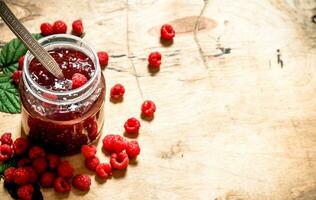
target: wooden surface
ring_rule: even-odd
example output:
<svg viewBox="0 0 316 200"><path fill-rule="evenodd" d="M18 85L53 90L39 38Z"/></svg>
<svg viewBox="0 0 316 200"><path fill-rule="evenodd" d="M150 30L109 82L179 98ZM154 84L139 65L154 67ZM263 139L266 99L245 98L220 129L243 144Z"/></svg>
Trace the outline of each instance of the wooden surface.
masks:
<svg viewBox="0 0 316 200"><path fill-rule="evenodd" d="M52 190L44 190L45 199L110 199L114 200L123 199L139 200L144 199L163 199L252 200L285 200L289 199L302 200L316 199L316 81L314 77L316 73L316 25L312 18L316 13L316 2L312 0L204 0L109 0L47 1L27 0L23 1L12 1L10 5L30 31L38 33L41 22L63 19L70 25L73 20L81 17L84 21L86 32L85 40L97 50L107 50L111 56L108 68L104 71L108 88L117 83L123 83L127 89L123 103L115 104L109 103L107 94L106 111L106 120L103 134L115 133L122 134L124 121L131 116L139 117L140 104L146 99L152 99L158 105L154 120L150 122L142 121L141 133L138 138L142 148L137 164L129 167L125 175L115 177L102 184L94 180L89 193L84 194L72 189L69 195L58 195ZM0 114L0 132L12 131L15 136L20 136L20 115ZM159 27L165 23L173 24L177 32L173 46L165 47L159 42ZM148 72L147 57L151 51L160 51L163 56L161 70L157 73ZM14 37L7 27L0 21L0 43L5 43ZM76 166L76 172L88 172L84 169L82 156L78 155L68 159ZM0 186L1 199L10 199ZM104 161L109 159L99 150L99 157ZM101 141L97 146L101 149Z"/></svg>

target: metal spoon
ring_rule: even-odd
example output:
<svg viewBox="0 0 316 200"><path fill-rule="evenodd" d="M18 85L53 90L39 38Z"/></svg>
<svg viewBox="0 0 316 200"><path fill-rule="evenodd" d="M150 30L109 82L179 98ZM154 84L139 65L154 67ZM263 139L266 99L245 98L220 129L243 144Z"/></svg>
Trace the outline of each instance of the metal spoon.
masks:
<svg viewBox="0 0 316 200"><path fill-rule="evenodd" d="M0 15L1 17L11 30L23 43L27 48L39 61L47 70L55 76L55 77L60 79L64 77L62 71L57 63L43 47L33 38L31 34L16 17L8 7L4 1L0 0Z"/></svg>

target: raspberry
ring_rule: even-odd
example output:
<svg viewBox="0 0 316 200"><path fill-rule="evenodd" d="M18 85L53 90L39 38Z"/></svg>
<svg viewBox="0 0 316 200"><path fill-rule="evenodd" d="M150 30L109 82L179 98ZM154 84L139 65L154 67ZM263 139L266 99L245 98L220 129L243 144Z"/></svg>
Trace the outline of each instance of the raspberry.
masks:
<svg viewBox="0 0 316 200"><path fill-rule="evenodd" d="M140 149L139 145L137 141L131 141L127 143L126 148L126 153L128 154L129 158L135 158L139 155L140 151Z"/></svg>
<svg viewBox="0 0 316 200"><path fill-rule="evenodd" d="M26 185L24 185L19 187L17 193L20 200L32 200L33 196L34 190L33 186L30 184Z"/></svg>
<svg viewBox="0 0 316 200"><path fill-rule="evenodd" d="M159 68L161 64L161 54L158 52L153 52L149 54L148 61L150 66L155 68Z"/></svg>
<svg viewBox="0 0 316 200"><path fill-rule="evenodd" d="M162 26L161 29L161 38L167 40L171 40L173 39L175 35L175 31L173 27L171 25L167 24L166 24Z"/></svg>
<svg viewBox="0 0 316 200"><path fill-rule="evenodd" d="M27 184L29 180L29 176L28 171L26 168L22 167L21 168L17 168L14 173L14 182L19 185L23 185Z"/></svg>
<svg viewBox="0 0 316 200"><path fill-rule="evenodd" d="M91 182L91 178L88 175L84 174L79 174L75 176L74 177L72 180L72 185L79 190L84 191L86 191L90 189Z"/></svg>
<svg viewBox="0 0 316 200"><path fill-rule="evenodd" d="M54 170L57 169L58 166L60 162L60 157L58 155L52 154L48 154L46 158L47 158L48 162L48 166L50 170Z"/></svg>
<svg viewBox="0 0 316 200"><path fill-rule="evenodd" d="M67 160L63 160L63 162L62 160L58 166L57 170L59 178L60 177L64 177L62 178L68 179L72 178L74 169L73 168Z"/></svg>
<svg viewBox="0 0 316 200"><path fill-rule="evenodd" d="M126 133L131 134L138 134L140 127L141 126L139 121L135 118L130 118L125 122L124 126Z"/></svg>
<svg viewBox="0 0 316 200"><path fill-rule="evenodd" d="M122 152L125 148L126 144L126 142L122 136L118 135L108 135L104 137L103 142L103 148L108 151L118 153Z"/></svg>
<svg viewBox="0 0 316 200"><path fill-rule="evenodd" d="M23 167L27 166L31 164L31 160L28 158L21 158L17 163L17 167Z"/></svg>
<svg viewBox="0 0 316 200"><path fill-rule="evenodd" d="M14 181L14 175L16 168L14 167L11 167L7 168L4 172L4 180L8 183L13 183Z"/></svg>
<svg viewBox="0 0 316 200"><path fill-rule="evenodd" d="M112 134L108 134L110 135L106 135L102 141L103 145L103 149L107 151L112 151L112 140L114 139L114 135Z"/></svg>
<svg viewBox="0 0 316 200"><path fill-rule="evenodd" d="M66 179L62 178L63 177L59 177L55 179L54 184L54 188L56 192L62 193L66 193L70 191L71 190L71 186Z"/></svg>
<svg viewBox="0 0 316 200"><path fill-rule="evenodd" d="M1 146L0 144L0 163L1 161L5 161L7 160L12 156L13 152L12 148L10 148L12 147L6 144L2 144Z"/></svg>
<svg viewBox="0 0 316 200"><path fill-rule="evenodd" d="M13 147L15 154L20 155L25 153L28 148L29 143L27 142L29 141L24 138L20 137L21 138L18 138L14 141L13 146Z"/></svg>
<svg viewBox="0 0 316 200"><path fill-rule="evenodd" d="M29 157L32 161L33 160L39 157L44 157L45 155L45 151L42 147L38 146L34 146L30 148L29 153Z"/></svg>
<svg viewBox="0 0 316 200"><path fill-rule="evenodd" d="M77 19L79 20L75 20L72 24L73 34L74 32L74 34L79 36L83 34L84 30L83 24L81 19Z"/></svg>
<svg viewBox="0 0 316 200"><path fill-rule="evenodd" d="M42 23L40 27L41 33L43 36L48 36L53 34L54 32L53 26L49 23Z"/></svg>
<svg viewBox="0 0 316 200"><path fill-rule="evenodd" d="M110 164L106 163L103 163L99 164L96 168L96 172L97 176L101 179L107 179L111 174L112 176L112 168Z"/></svg>
<svg viewBox="0 0 316 200"><path fill-rule="evenodd" d="M93 171L95 171L97 166L98 166L100 162L98 158L96 157L91 157L93 158L89 158L85 160L85 167L90 170Z"/></svg>
<svg viewBox="0 0 316 200"><path fill-rule="evenodd" d="M27 170L29 178L29 183L33 183L32 184L37 182L38 176L38 175L34 168L32 167L25 167L26 171Z"/></svg>
<svg viewBox="0 0 316 200"><path fill-rule="evenodd" d="M112 168L120 170L126 169L129 163L129 159L127 154L124 152L120 152L122 153L113 153L110 158L110 163Z"/></svg>
<svg viewBox="0 0 316 200"><path fill-rule="evenodd" d="M81 152L84 157L87 158L93 158L95 155L97 151L95 146L93 145L88 146L90 145L83 145L81 148Z"/></svg>
<svg viewBox="0 0 316 200"><path fill-rule="evenodd" d="M156 111L156 107L154 102L150 100L145 100L147 101L144 101L141 107L142 114L147 117L152 117L155 111Z"/></svg>
<svg viewBox="0 0 316 200"><path fill-rule="evenodd" d="M8 132L3 134L2 135L0 139L1 143L2 144L6 144L11 146L13 143L13 141L11 137L12 137L12 134Z"/></svg>
<svg viewBox="0 0 316 200"><path fill-rule="evenodd" d="M49 188L53 186L54 181L55 177L54 173L50 172L46 172L44 173L43 173L40 179L40 185L45 188Z"/></svg>
<svg viewBox="0 0 316 200"><path fill-rule="evenodd" d="M107 53L108 52L102 51L98 52L97 54L99 61L99 62L101 69L105 69L108 64L109 57Z"/></svg>
<svg viewBox="0 0 316 200"><path fill-rule="evenodd" d="M78 73L75 73L72 77L72 89L75 89L80 87L86 83L87 82L87 78L82 74Z"/></svg>
<svg viewBox="0 0 316 200"><path fill-rule="evenodd" d="M17 70L13 72L11 76L13 80L13 82L17 85L19 85L22 74L22 71L21 70Z"/></svg>
<svg viewBox="0 0 316 200"><path fill-rule="evenodd" d="M124 86L120 84L117 84L113 86L110 91L110 96L112 100L117 100L115 101L122 100L123 96L125 92L125 90Z"/></svg>
<svg viewBox="0 0 316 200"><path fill-rule="evenodd" d="M43 157L38 157L40 158L35 158L37 159L33 160L32 164L33 168L37 171L36 172L40 174L46 171L47 166L47 162L45 158Z"/></svg>
<svg viewBox="0 0 316 200"><path fill-rule="evenodd" d="M53 30L54 34L59 34L66 33L67 31L67 27L66 23L60 20L59 20L55 22L54 22L53 26Z"/></svg>

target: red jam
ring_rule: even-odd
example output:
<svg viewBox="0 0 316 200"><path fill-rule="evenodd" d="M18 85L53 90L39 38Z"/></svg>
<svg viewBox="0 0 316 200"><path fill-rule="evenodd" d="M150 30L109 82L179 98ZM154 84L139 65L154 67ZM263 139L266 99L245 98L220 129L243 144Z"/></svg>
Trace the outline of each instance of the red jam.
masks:
<svg viewBox="0 0 316 200"><path fill-rule="evenodd" d="M32 76L32 79L36 81L40 85L48 89L56 91L64 91L72 89L71 85L71 81L72 77L75 73L79 73L84 75L89 80L94 72L95 68L93 62L88 56L81 52L75 50L60 48L62 49L57 49L49 51L50 55L56 60L62 70L64 77L63 79L58 79L51 74L48 70L44 68L40 62L36 59L33 59L29 65L29 70Z"/></svg>
<svg viewBox="0 0 316 200"><path fill-rule="evenodd" d="M101 77L96 91L81 102L72 103L68 105L57 104L52 104L42 101L35 96L28 90L23 81L20 87L21 98L23 103L22 116L22 124L25 131L31 141L42 146L51 152L65 154L71 154L79 152L82 145L87 144L95 140L99 135L100 130L103 124L103 107L105 92L105 81L101 72ZM60 48L49 51L49 52L57 62L63 71L64 78L60 80L56 78L51 74L34 58L29 64L29 71L32 79L46 89L53 91L71 91L71 80L74 73L82 73L89 81L93 76L96 70L92 60L88 56L81 52L73 49ZM44 97L54 101L63 100L62 98L49 94L43 94Z"/></svg>

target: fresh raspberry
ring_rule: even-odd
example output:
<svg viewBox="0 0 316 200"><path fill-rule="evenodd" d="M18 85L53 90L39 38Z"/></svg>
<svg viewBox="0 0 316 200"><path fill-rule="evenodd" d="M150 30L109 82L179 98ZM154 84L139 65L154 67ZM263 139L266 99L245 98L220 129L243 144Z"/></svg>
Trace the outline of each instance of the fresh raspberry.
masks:
<svg viewBox="0 0 316 200"><path fill-rule="evenodd" d="M147 117L152 117L155 111L156 111L156 107L154 102L150 100L145 100L147 101L144 101L141 107L142 114Z"/></svg>
<svg viewBox="0 0 316 200"><path fill-rule="evenodd" d="M12 148L10 148L12 147L6 144L2 144L1 146L0 144L0 163L1 161L5 161L7 160L12 156L13 152Z"/></svg>
<svg viewBox="0 0 316 200"><path fill-rule="evenodd" d="M93 171L95 171L97 166L98 166L100 162L98 158L97 157L93 157L91 158L87 158L85 161L85 167L90 170Z"/></svg>
<svg viewBox="0 0 316 200"><path fill-rule="evenodd" d="M31 160L28 158L21 158L17 163L17 167L23 167L27 166L31 164Z"/></svg>
<svg viewBox="0 0 316 200"><path fill-rule="evenodd" d="M3 134L2 135L0 139L1 143L2 144L6 144L11 146L13 144L12 135L12 134L8 132Z"/></svg>
<svg viewBox="0 0 316 200"><path fill-rule="evenodd" d="M29 144L28 140L24 138L20 137L21 138L18 138L14 141L13 146L13 147L15 154L20 155L25 153L28 148Z"/></svg>
<svg viewBox="0 0 316 200"><path fill-rule="evenodd" d="M84 191L86 191L90 189L91 182L91 178L88 175L84 174L79 174L75 176L74 176L72 180L72 185L79 190Z"/></svg>
<svg viewBox="0 0 316 200"><path fill-rule="evenodd" d="M106 163L103 163L99 164L96 168L96 172L97 176L101 179L105 179L104 180L108 178L108 177L112 175L112 168L110 164Z"/></svg>
<svg viewBox="0 0 316 200"><path fill-rule="evenodd" d="M99 62L101 69L105 69L108 64L109 57L107 52L103 51L98 52L97 54L99 61Z"/></svg>
<svg viewBox="0 0 316 200"><path fill-rule="evenodd" d="M87 82L87 78L82 74L78 73L75 73L72 77L72 89L74 89L78 88L82 86Z"/></svg>
<svg viewBox="0 0 316 200"><path fill-rule="evenodd" d="M31 167L29 166L24 168L27 170L29 178L29 183L33 184L37 182L38 178L38 175L36 171L33 167Z"/></svg>
<svg viewBox="0 0 316 200"><path fill-rule="evenodd" d="M127 154L124 152L120 152L122 153L113 153L110 158L110 163L112 168L119 170L121 170L126 169L129 163L129 159Z"/></svg>
<svg viewBox="0 0 316 200"><path fill-rule="evenodd" d="M29 157L32 161L33 160L39 157L44 157L45 155L45 151L42 147L38 146L34 146L30 148L29 153Z"/></svg>
<svg viewBox="0 0 316 200"><path fill-rule="evenodd" d="M62 178L68 179L72 178L74 169L73 168L67 160L63 160L63 162L62 160L58 166L57 170L59 178L60 177L64 177Z"/></svg>
<svg viewBox="0 0 316 200"><path fill-rule="evenodd" d="M67 32L67 27L66 23L60 20L59 20L55 22L54 22L53 26L53 30L54 34L62 34Z"/></svg>
<svg viewBox="0 0 316 200"><path fill-rule="evenodd" d="M107 151L112 151L112 140L113 140L115 135L111 134L107 135L106 135L102 141L103 145L103 149Z"/></svg>
<svg viewBox="0 0 316 200"><path fill-rule="evenodd" d="M17 193L20 200L32 200L34 191L34 187L30 184L28 184L26 185L20 186L18 189Z"/></svg>
<svg viewBox="0 0 316 200"><path fill-rule="evenodd" d="M167 40L171 40L173 39L175 35L175 31L173 27L171 25L167 24L166 24L162 26L161 29L161 38Z"/></svg>
<svg viewBox="0 0 316 200"><path fill-rule="evenodd" d="M11 167L7 168L4 172L4 180L8 183L13 183L14 181L14 175L16 168L14 167Z"/></svg>
<svg viewBox="0 0 316 200"><path fill-rule="evenodd" d="M125 92L125 90L124 86L120 84L117 84L113 86L110 91L110 96L112 100L117 100L115 101L122 100L123 96Z"/></svg>
<svg viewBox="0 0 316 200"><path fill-rule="evenodd" d="M104 150L106 150L112 152L118 153L122 152L125 148L126 144L126 142L122 136L118 135L110 135L112 134L105 136L103 140L103 146Z"/></svg>
<svg viewBox="0 0 316 200"><path fill-rule="evenodd" d="M148 58L148 62L150 66L155 68L159 68L161 64L161 54L158 52L153 52L149 54Z"/></svg>
<svg viewBox="0 0 316 200"><path fill-rule="evenodd" d="M95 146L93 145L88 146L90 145L83 145L81 148L81 152L84 157L87 158L91 158L95 157L95 155L97 151Z"/></svg>
<svg viewBox="0 0 316 200"><path fill-rule="evenodd" d="M13 72L11 76L13 80L14 83L18 86L19 85L22 74L22 71L21 70L17 70Z"/></svg>
<svg viewBox="0 0 316 200"><path fill-rule="evenodd" d="M136 135L134 134L138 134L140 127L141 126L139 121L135 118L130 118L125 122L124 126L126 133Z"/></svg>
<svg viewBox="0 0 316 200"><path fill-rule="evenodd" d="M40 174L46 171L47 167L47 162L45 158L43 157L38 157L40 158L35 158L37 159L33 160L32 165L33 167L37 172L38 173Z"/></svg>
<svg viewBox="0 0 316 200"><path fill-rule="evenodd" d="M140 153L140 149L139 145L137 141L131 141L127 143L126 148L126 153L128 154L129 158L136 158Z"/></svg>
<svg viewBox="0 0 316 200"><path fill-rule="evenodd" d="M29 176L28 171L26 168L22 167L21 168L17 168L14 173L14 182L19 185L23 185L27 184L29 180Z"/></svg>
<svg viewBox="0 0 316 200"><path fill-rule="evenodd" d="M54 170L57 169L58 166L60 162L60 157L58 155L52 154L48 154L46 157L48 161L48 166L50 170Z"/></svg>
<svg viewBox="0 0 316 200"><path fill-rule="evenodd" d="M42 23L40 27L41 33L43 36L48 36L54 34L54 30L52 25L49 23Z"/></svg>
<svg viewBox="0 0 316 200"><path fill-rule="evenodd" d="M56 192L62 193L66 193L70 191L71 190L71 186L66 179L62 178L63 177L59 177L55 179L54 184L54 188Z"/></svg>
<svg viewBox="0 0 316 200"><path fill-rule="evenodd" d="M40 185L45 188L49 188L52 187L55 179L55 177L54 173L50 172L46 172L44 173L43 173L40 179Z"/></svg>
<svg viewBox="0 0 316 200"><path fill-rule="evenodd" d="M75 20L72 24L72 29L74 34L79 36L83 34L84 30L83 24L81 19L77 19L79 20Z"/></svg>

